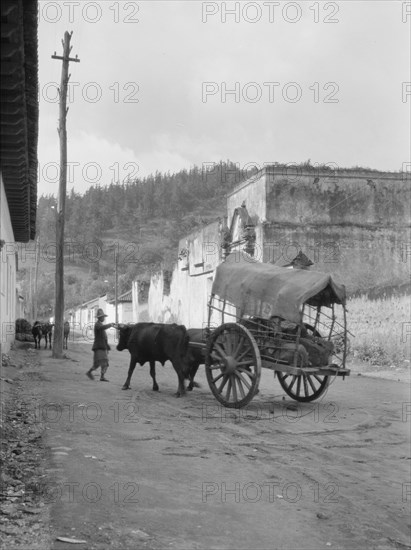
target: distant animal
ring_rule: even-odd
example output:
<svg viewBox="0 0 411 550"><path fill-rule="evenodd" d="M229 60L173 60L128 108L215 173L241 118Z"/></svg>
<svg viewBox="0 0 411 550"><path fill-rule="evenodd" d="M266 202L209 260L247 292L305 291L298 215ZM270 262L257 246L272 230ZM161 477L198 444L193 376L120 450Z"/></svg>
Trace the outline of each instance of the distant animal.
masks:
<svg viewBox="0 0 411 550"><path fill-rule="evenodd" d="M40 343L42 335L42 325L39 321L35 321L35 322L32 328L32 333L34 340L35 345L35 349L40 349Z"/></svg>
<svg viewBox="0 0 411 550"><path fill-rule="evenodd" d="M32 334L34 339L35 345L35 349L40 349L41 340L44 336L45 342L45 350L47 347L48 342L50 350L51 348L52 332L54 325L49 322L42 323L38 321L36 321L33 326L32 330Z"/></svg>
<svg viewBox="0 0 411 550"><path fill-rule="evenodd" d="M170 360L178 376L178 386L176 397L185 396L185 379L189 378L189 367L187 362L188 340L187 330L184 325L170 324L148 323L139 323L132 325L119 325L119 342L117 346L118 352L128 348L131 356L127 378L122 388L124 390L129 389L132 375L137 363L143 366L146 362L150 362L150 374L153 380L153 390L157 392L159 388L155 378L155 362L158 361L163 365L168 360Z"/></svg>
<svg viewBox="0 0 411 550"><path fill-rule="evenodd" d="M50 323L51 322L47 322L42 324L42 335L44 336L45 340L45 350L47 347L47 343L49 343L49 349L51 349L52 332L53 330L54 324Z"/></svg>
<svg viewBox="0 0 411 550"><path fill-rule="evenodd" d="M64 326L63 331L64 329L63 336L63 349L68 349L68 339L70 332L70 324L67 320L64 324Z"/></svg>

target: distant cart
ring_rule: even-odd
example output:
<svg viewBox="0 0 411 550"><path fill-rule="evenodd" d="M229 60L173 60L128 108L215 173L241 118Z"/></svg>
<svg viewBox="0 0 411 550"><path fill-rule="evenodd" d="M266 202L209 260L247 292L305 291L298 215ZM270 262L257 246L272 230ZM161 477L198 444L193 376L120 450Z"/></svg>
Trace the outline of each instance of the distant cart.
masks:
<svg viewBox="0 0 411 550"><path fill-rule="evenodd" d="M346 313L346 294L344 285L337 284L329 274L312 271L283 268L255 261L250 258L233 253L217 268L208 308L208 320L207 335L203 345L208 384L216 399L226 407L240 408L248 404L258 391L262 367L273 371L284 391L296 401L307 402L317 399L326 391L332 377L350 375L350 370L345 367L347 344Z"/></svg>

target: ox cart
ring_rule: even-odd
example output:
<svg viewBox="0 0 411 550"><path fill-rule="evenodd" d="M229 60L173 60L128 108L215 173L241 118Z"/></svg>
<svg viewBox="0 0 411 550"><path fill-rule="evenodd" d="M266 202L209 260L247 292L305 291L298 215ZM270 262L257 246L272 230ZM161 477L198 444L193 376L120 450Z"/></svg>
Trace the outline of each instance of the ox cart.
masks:
<svg viewBox="0 0 411 550"><path fill-rule="evenodd" d="M190 342L190 346L203 347L207 380L210 388L216 399L226 407L239 408L247 405L258 391L262 368L271 369L288 396L300 402L309 402L318 398L326 391L333 377L350 375L350 370L345 367L347 347L346 311L345 304L346 295L344 286L334 281L330 275L312 271L283 268L255 261L238 254L231 254L217 268L208 306L208 323L203 343Z"/></svg>

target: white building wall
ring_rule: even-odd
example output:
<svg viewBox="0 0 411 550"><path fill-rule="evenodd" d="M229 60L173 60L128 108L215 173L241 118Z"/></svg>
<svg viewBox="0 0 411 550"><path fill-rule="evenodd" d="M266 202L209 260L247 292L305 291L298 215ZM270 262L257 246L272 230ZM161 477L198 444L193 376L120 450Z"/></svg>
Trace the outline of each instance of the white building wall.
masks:
<svg viewBox="0 0 411 550"><path fill-rule="evenodd" d="M146 304L139 304L138 307L138 313L137 322L150 322L148 303L144 303Z"/></svg>
<svg viewBox="0 0 411 550"><path fill-rule="evenodd" d="M132 320L135 322L141 322L140 319L140 315L138 299L139 291L138 281L133 281L132 284Z"/></svg>
<svg viewBox="0 0 411 550"><path fill-rule="evenodd" d="M149 320L154 322L183 324L188 328L200 328L204 327L207 320L207 304L212 281L213 274L211 273L194 276L189 276L186 271L182 271L176 266L173 271L169 296L163 296L164 281L163 274L159 273L152 276L149 293L148 302Z"/></svg>
<svg viewBox="0 0 411 550"><path fill-rule="evenodd" d="M102 308L107 315L106 321L107 323L115 321L115 309L113 305L107 303L107 295L103 295L80 305L75 308L70 309L74 316L70 317L69 312L65 312L65 318L73 323L74 323L74 330L85 334L90 332L96 321L96 313L98 308Z"/></svg>
<svg viewBox="0 0 411 550"><path fill-rule="evenodd" d="M133 311L132 302L118 302L118 323L124 323L124 324L128 323L133 322ZM115 322L115 304L111 303L107 303L107 305L105 308L105 313L107 314L106 323Z"/></svg>
<svg viewBox="0 0 411 550"><path fill-rule="evenodd" d="M128 323L133 322L133 311L132 302L123 302L119 311L119 314L121 311L121 320L120 322L124 323Z"/></svg>
<svg viewBox="0 0 411 550"><path fill-rule="evenodd" d="M167 322L170 316L169 309L169 297L163 296L163 291L164 281L162 272L152 274L151 278L148 299L148 308L150 317L150 321L157 322Z"/></svg>
<svg viewBox="0 0 411 550"><path fill-rule="evenodd" d="M98 306L100 307L104 310L108 317L106 318L106 322L108 323L115 322L115 305L113 304L108 304L107 302L106 306ZM120 318L120 310L121 312L120 304L118 304L118 311L119 321L121 324L122 320Z"/></svg>
<svg viewBox="0 0 411 550"><path fill-rule="evenodd" d="M188 256L182 257L173 268L169 295L164 295L164 277L162 272L154 274L151 278L148 300L148 320L155 322L184 324L188 328L203 328L207 322L208 311L207 307L215 268L221 262L220 241L220 228L218 222L214 222L180 240L179 249L188 252Z"/></svg>
<svg viewBox="0 0 411 550"><path fill-rule="evenodd" d="M149 315L149 309L148 302L140 303L141 295L141 282L137 280L132 282L132 297L131 312L127 314L131 317L127 322L131 322L135 323L140 322L151 322L152 320Z"/></svg>
<svg viewBox="0 0 411 550"><path fill-rule="evenodd" d="M1 250L0 275L0 324L1 328L0 343L0 353L8 353L15 338L16 292L16 272L17 268L16 255L17 248L14 237L8 205L1 173L0 174L1 186L0 193L0 239L5 242Z"/></svg>

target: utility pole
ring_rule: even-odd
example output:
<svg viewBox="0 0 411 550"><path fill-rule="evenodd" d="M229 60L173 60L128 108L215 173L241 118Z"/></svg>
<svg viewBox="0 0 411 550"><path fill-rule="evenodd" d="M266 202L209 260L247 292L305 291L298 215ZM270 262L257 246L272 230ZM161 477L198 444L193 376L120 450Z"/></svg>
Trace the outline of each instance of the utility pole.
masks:
<svg viewBox="0 0 411 550"><path fill-rule="evenodd" d="M34 294L35 298L34 305L34 313L33 317L35 322L37 320L38 308L38 275L40 256L40 237L38 234L36 241L36 260L35 273Z"/></svg>
<svg viewBox="0 0 411 550"><path fill-rule="evenodd" d="M118 252L116 248L115 253L115 323L118 324Z"/></svg>
<svg viewBox="0 0 411 550"><path fill-rule="evenodd" d="M55 289L56 295L55 308L53 352L52 354L54 358L63 358L63 334L64 312L64 235L65 213L65 205L67 181L67 142L66 119L68 109L66 105L67 103L67 89L70 76L68 73L69 61L79 62L79 58L70 58L71 47L70 42L72 34L66 31L62 40L63 50L63 56L52 55L51 58L62 60L61 82L59 90L59 126L58 131L60 143L60 167L59 190L56 217L56 260Z"/></svg>
<svg viewBox="0 0 411 550"><path fill-rule="evenodd" d="M33 319L34 312L33 303L32 281L32 268L30 265L29 270L29 293L30 313L30 318L33 322L34 323L36 319Z"/></svg>

